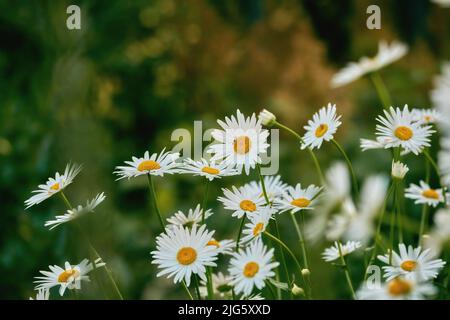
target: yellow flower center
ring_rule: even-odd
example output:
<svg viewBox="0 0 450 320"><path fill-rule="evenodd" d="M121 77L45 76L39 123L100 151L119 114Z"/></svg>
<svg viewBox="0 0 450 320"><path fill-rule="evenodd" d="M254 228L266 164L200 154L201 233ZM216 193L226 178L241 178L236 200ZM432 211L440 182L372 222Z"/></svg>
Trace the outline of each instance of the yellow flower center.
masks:
<svg viewBox="0 0 450 320"><path fill-rule="evenodd" d="M253 229L253 236L255 236L259 235L262 231L264 227L264 223L260 222L261 223L257 223Z"/></svg>
<svg viewBox="0 0 450 320"><path fill-rule="evenodd" d="M177 254L177 259L180 264L185 265L189 265L193 263L196 259L197 257L197 253L195 249L191 247L184 247L180 249Z"/></svg>
<svg viewBox="0 0 450 320"><path fill-rule="evenodd" d="M439 200L439 194L436 190L432 189L428 189L428 190L423 191L422 194L425 197L431 199Z"/></svg>
<svg viewBox="0 0 450 320"><path fill-rule="evenodd" d="M397 138L403 141L405 141L410 140L413 136L413 131L408 127L404 126L400 126L395 129L394 133Z"/></svg>
<svg viewBox="0 0 450 320"><path fill-rule="evenodd" d="M415 270L417 266L417 262L412 260L406 260L408 261L404 261L401 265L401 268L406 271L410 272Z"/></svg>
<svg viewBox="0 0 450 320"><path fill-rule="evenodd" d="M54 184L50 187L50 189L55 191L59 190L60 186L60 185L58 182Z"/></svg>
<svg viewBox="0 0 450 320"><path fill-rule="evenodd" d="M297 198L299 199L294 199L291 203L291 205L301 208L304 208L308 206L311 202L311 201L305 198Z"/></svg>
<svg viewBox="0 0 450 320"><path fill-rule="evenodd" d="M427 115L425 116L424 117L425 122L429 122L432 121L432 117Z"/></svg>
<svg viewBox="0 0 450 320"><path fill-rule="evenodd" d="M148 171L160 169L161 167L159 163L155 161L151 160L145 160L140 163L137 168L138 171Z"/></svg>
<svg viewBox="0 0 450 320"><path fill-rule="evenodd" d="M234 152L241 155L244 155L248 153L250 149L251 145L251 141L249 137L245 136L238 136L234 141L234 146L233 144L234 150Z"/></svg>
<svg viewBox="0 0 450 320"><path fill-rule="evenodd" d="M214 175L218 175L220 172L220 170L215 168L209 167L203 167L201 171L208 174Z"/></svg>
<svg viewBox="0 0 450 320"><path fill-rule="evenodd" d="M320 124L315 131L315 136L318 138L322 137L327 133L328 129L329 128L327 124Z"/></svg>
<svg viewBox="0 0 450 320"><path fill-rule="evenodd" d="M69 269L71 270L66 270L61 273L58 277L57 281L60 283L66 283L69 279L71 276L76 277L79 273L78 271L74 269Z"/></svg>
<svg viewBox="0 0 450 320"><path fill-rule="evenodd" d="M244 200L240 202L240 207L243 211L252 212L256 211L256 205L253 201L249 200Z"/></svg>
<svg viewBox="0 0 450 320"><path fill-rule="evenodd" d="M220 247L220 243L216 240L215 239L211 239L207 244L207 246L216 246L218 248Z"/></svg>
<svg viewBox="0 0 450 320"><path fill-rule="evenodd" d="M254 277L258 272L259 270L259 265L255 262L252 261L247 263L244 268L243 273L245 277L250 278Z"/></svg>
<svg viewBox="0 0 450 320"><path fill-rule="evenodd" d="M399 278L397 278L388 283L388 291L392 296L396 296L405 295L411 292L412 288L412 286L410 282L406 280Z"/></svg>

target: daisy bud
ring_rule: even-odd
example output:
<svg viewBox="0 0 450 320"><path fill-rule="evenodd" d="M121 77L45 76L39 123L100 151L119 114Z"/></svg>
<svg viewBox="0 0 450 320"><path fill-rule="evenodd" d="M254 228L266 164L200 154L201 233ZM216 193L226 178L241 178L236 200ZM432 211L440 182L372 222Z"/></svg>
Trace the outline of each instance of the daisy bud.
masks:
<svg viewBox="0 0 450 320"><path fill-rule="evenodd" d="M305 293L303 289L299 287L295 284L294 284L291 290L292 294L295 296L301 296L305 295Z"/></svg>
<svg viewBox="0 0 450 320"><path fill-rule="evenodd" d="M258 117L261 122L264 126L272 126L276 120L276 116L274 114L269 111L265 109L264 109L259 113Z"/></svg>
<svg viewBox="0 0 450 320"><path fill-rule="evenodd" d="M392 167L391 174L394 179L403 180L403 179L408 171L409 171L409 168L404 164L399 161L395 162L394 160L392 163Z"/></svg>
<svg viewBox="0 0 450 320"><path fill-rule="evenodd" d="M305 268L306 269L302 269L301 272L302 276L306 277L310 275L310 270Z"/></svg>

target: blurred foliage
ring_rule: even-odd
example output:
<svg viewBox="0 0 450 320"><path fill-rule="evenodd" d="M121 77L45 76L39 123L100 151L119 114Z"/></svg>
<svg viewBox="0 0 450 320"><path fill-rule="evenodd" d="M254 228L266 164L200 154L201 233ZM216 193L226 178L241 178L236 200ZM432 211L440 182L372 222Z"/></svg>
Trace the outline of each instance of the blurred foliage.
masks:
<svg viewBox="0 0 450 320"><path fill-rule="evenodd" d="M89 254L78 233L68 225L49 232L43 222L65 209L57 196L25 212L23 203L33 189L71 161L84 164L84 171L66 192L73 202L81 204L102 190L108 197L95 214L82 220L83 226L112 269L127 298L142 299L183 297L182 292L165 279L157 279L154 265L150 265L150 255L159 226L150 211L145 180L116 183L112 174L114 167L132 156L173 146L169 136L175 128L193 129L193 120L202 120L204 129L215 127L215 120L235 111L236 107L248 113L257 112L264 106L271 108L283 122L298 130L313 111L330 101L336 102L344 117L344 126L338 136L354 159L359 177L389 168L389 157L377 152L367 156L359 152L358 139L362 136L370 136L374 129L379 102L369 83L363 80L339 90L331 90L328 85L330 78L339 66L364 54L374 54L379 39L399 38L413 45L412 54L383 72L396 103L417 106L429 106L428 96L432 75L438 72L441 59L448 57L449 15L425 0L391 1L276 0L184 1L167 0L101 1L12 1L0 0L0 11L0 197L0 298L24 299L33 294L33 277L50 264L77 263ZM160 204L165 215L197 205L203 193L202 180L189 177L168 177L157 181ZM281 134L281 173L287 182L317 182L308 159L304 159L292 138ZM327 265L320 263L319 250L311 250L316 297L333 298L347 294L341 278ZM213 223L221 237L234 237L238 222L229 218L213 199L219 194L220 188L234 183L241 184L256 176L245 179L229 179L215 183L211 191L209 204L217 213ZM383 27L381 31L370 31L365 28L366 7L373 3L382 5ZM65 26L67 5L76 3L82 8L82 30L70 31ZM102 297L100 288L109 284L100 272L94 284L83 289L83 298ZM338 156L331 147L325 146L318 156L325 166ZM289 222L282 222L281 228L290 228ZM295 242L288 232L286 241ZM418 169L414 178L422 176ZM109 289L106 298L113 295Z"/></svg>

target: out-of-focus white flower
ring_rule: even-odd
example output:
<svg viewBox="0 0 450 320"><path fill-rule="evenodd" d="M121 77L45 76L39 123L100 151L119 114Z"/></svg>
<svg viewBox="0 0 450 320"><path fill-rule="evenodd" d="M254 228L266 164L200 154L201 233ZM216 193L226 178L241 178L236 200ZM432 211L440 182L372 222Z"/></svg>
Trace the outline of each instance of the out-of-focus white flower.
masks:
<svg viewBox="0 0 450 320"><path fill-rule="evenodd" d="M433 109L421 109L414 108L412 111L413 117L413 121L416 121L423 124L432 124L440 122L443 120L442 114L437 110Z"/></svg>
<svg viewBox="0 0 450 320"><path fill-rule="evenodd" d="M426 282L416 282L412 280L399 277L385 283L377 285L367 282L357 291L356 295L358 300L421 300L429 298L437 293L437 289L430 283Z"/></svg>
<svg viewBox="0 0 450 320"><path fill-rule="evenodd" d="M424 238L424 247L432 250L432 252L438 255L442 252L443 248L447 247L450 243L450 209L446 208L447 209L440 209L435 213L434 220L434 224L429 233L427 237Z"/></svg>
<svg viewBox="0 0 450 320"><path fill-rule="evenodd" d="M212 273L213 294L219 296L220 298L224 298L230 296L231 294L231 289L232 291L233 287L231 284L232 279L229 275L225 275L221 272L217 272L219 273ZM201 282L202 286L199 288L201 296L206 297L207 297L207 286L206 282L202 280Z"/></svg>
<svg viewBox="0 0 450 320"><path fill-rule="evenodd" d="M270 202L275 202L275 200L280 199L287 189L288 185L281 180L281 176L277 175L278 176L264 176L264 183L266 190L266 192ZM254 190L255 193L260 195L260 197L264 198L263 189L260 180L256 181L252 181L244 186Z"/></svg>
<svg viewBox="0 0 450 320"><path fill-rule="evenodd" d="M432 0L430 1L444 8L450 8L450 0Z"/></svg>
<svg viewBox="0 0 450 320"><path fill-rule="evenodd" d="M38 289L35 297L36 298L30 297L29 300L49 300L50 294L50 293L49 289Z"/></svg>

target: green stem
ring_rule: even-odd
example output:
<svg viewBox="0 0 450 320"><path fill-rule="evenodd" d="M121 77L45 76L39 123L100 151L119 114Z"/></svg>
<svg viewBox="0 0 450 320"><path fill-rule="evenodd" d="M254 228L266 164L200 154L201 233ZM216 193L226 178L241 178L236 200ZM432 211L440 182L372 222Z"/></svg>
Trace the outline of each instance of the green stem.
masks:
<svg viewBox="0 0 450 320"><path fill-rule="evenodd" d="M208 194L209 192L210 181L207 179L205 187L203 202L202 207L202 219L201 223L204 224L205 218L205 213L207 209Z"/></svg>
<svg viewBox="0 0 450 320"><path fill-rule="evenodd" d="M389 241L390 243L389 260L389 264L393 263L392 262L392 258L394 249L394 241L395 221L395 210L396 212L395 208L391 214L390 225ZM396 182L394 188L394 206L397 200L397 191L398 187Z"/></svg>
<svg viewBox="0 0 450 320"><path fill-rule="evenodd" d="M344 158L346 162L350 172L351 173L353 188L356 194L359 194L359 190L355 172L352 165L350 160L346 153L339 143L334 139L331 140L341 154Z"/></svg>
<svg viewBox="0 0 450 320"><path fill-rule="evenodd" d="M160 212L158 205L155 188L154 185L152 177L150 174L147 174L148 182L149 186L150 196L151 196L154 209L157 215L163 232L164 232L165 228L165 224Z"/></svg>
<svg viewBox="0 0 450 320"><path fill-rule="evenodd" d="M213 286L212 274L211 267L207 266L209 267L206 267L207 286L207 290L208 298L209 300L213 300L214 297Z"/></svg>
<svg viewBox="0 0 450 320"><path fill-rule="evenodd" d="M245 212L241 219L241 223L240 224L238 233L236 243L236 252L239 252L239 244L242 233L243 228L245 223L246 217L246 215Z"/></svg>
<svg viewBox="0 0 450 320"><path fill-rule="evenodd" d="M353 299L356 300L356 296L352 283L348 266L346 262L342 253L342 250L340 241L338 241L338 248L341 261L342 265L344 269L345 274L347 283L352 295Z"/></svg>
<svg viewBox="0 0 450 320"><path fill-rule="evenodd" d="M303 260L304 264L304 268L309 269L307 255L306 247L304 238L302 230L299 225L296 218L294 213L291 213L291 217L295 227L299 241L302 253Z"/></svg>
<svg viewBox="0 0 450 320"><path fill-rule="evenodd" d="M189 300L194 300L194 298L188 288L184 280L182 282L182 286L185 291L189 297L191 299Z"/></svg>
<svg viewBox="0 0 450 320"><path fill-rule="evenodd" d="M370 76L371 79L374 85L378 95L383 105L383 108L386 109L392 106L392 100L389 92L381 76L378 72L373 72Z"/></svg>
<svg viewBox="0 0 450 320"><path fill-rule="evenodd" d="M428 206L425 202L422 207L421 220L420 225L418 243L419 241L419 247L422 243L422 238L425 231L426 226L428 218ZM430 163L427 158L425 162L426 174L426 183L429 184L430 176Z"/></svg>
<svg viewBox="0 0 450 320"><path fill-rule="evenodd" d="M289 290L290 293L291 291L291 282L289 272L284 254L283 249L280 245L279 247L280 251L281 260L285 274L286 274L286 279L288 284ZM280 240L281 238L278 225L278 223L276 218L275 216L274 223L275 227L276 235Z"/></svg>
<svg viewBox="0 0 450 320"><path fill-rule="evenodd" d="M199 288L199 282L196 274L194 274L192 275L195 289L196 294L198 298L198 300L202 300Z"/></svg>
<svg viewBox="0 0 450 320"><path fill-rule="evenodd" d="M396 216L397 222L396 220L398 231L398 237L399 243L403 243L403 231L401 217L402 213L401 206L401 196L403 192L403 190L402 185L400 181L397 181L396 194Z"/></svg>
<svg viewBox="0 0 450 320"><path fill-rule="evenodd" d="M264 179L261 173L261 168L259 164L256 164L256 170L257 168L258 175L261 185L263 193L266 203L266 205L270 205L270 201L268 197L265 184Z"/></svg>

